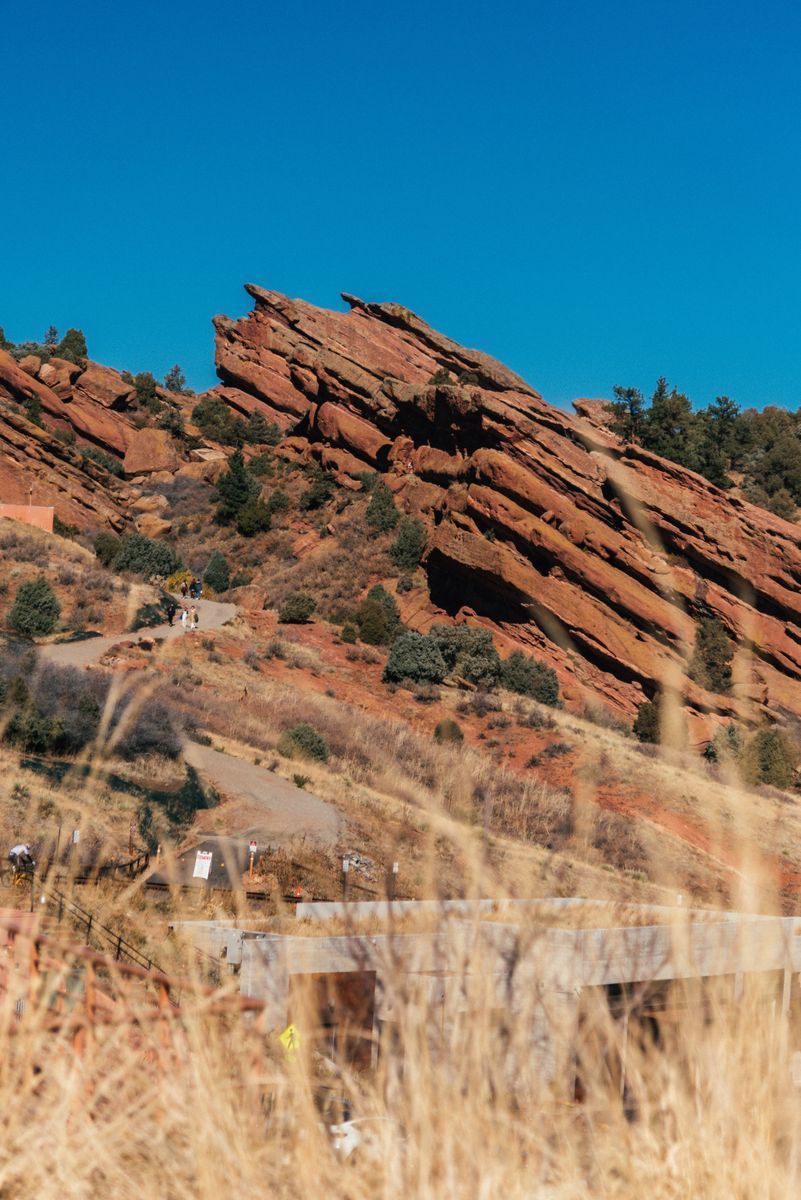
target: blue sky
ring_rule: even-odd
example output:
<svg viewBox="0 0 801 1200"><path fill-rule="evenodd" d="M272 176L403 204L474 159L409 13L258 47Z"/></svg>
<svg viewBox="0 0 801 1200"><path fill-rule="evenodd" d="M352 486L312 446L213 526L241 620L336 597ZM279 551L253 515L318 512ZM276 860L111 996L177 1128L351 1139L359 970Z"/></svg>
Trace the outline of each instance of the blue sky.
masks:
<svg viewBox="0 0 801 1200"><path fill-rule="evenodd" d="M615 382L650 388L661 372L702 404L725 392L745 404L797 404L801 396L801 152L798 115L801 8L797 3L646 2L456 3L215 3L199 0L14 4L4 0L3 27L0 323L15 341L40 337L48 324L81 326L97 360L160 375L177 360L198 390L214 382L211 315L247 312L246 279L335 308L341 291L404 303L452 337L497 355L556 403L608 393Z"/></svg>

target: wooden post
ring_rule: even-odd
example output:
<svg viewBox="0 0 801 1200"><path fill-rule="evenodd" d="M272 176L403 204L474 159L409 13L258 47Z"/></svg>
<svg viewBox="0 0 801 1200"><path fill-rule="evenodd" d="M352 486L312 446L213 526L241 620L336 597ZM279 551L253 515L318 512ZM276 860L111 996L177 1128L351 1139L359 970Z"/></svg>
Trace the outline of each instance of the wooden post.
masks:
<svg viewBox="0 0 801 1200"><path fill-rule="evenodd" d="M342 875L341 879L342 883L342 898L343 902L347 901L348 895L349 870L350 864L348 857L343 857L342 862Z"/></svg>
<svg viewBox="0 0 801 1200"><path fill-rule="evenodd" d="M391 871L387 879L387 889L388 899L391 901L395 900L396 896L398 872L399 868L399 864L396 860L392 865Z"/></svg>

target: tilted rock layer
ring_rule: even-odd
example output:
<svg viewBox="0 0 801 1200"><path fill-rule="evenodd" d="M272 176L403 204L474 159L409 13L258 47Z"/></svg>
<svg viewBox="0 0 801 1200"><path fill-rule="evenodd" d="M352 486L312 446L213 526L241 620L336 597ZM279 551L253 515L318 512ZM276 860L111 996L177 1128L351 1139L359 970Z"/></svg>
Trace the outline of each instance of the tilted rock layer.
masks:
<svg viewBox="0 0 801 1200"><path fill-rule="evenodd" d="M243 320L216 317L218 392L237 412L259 411L286 430L282 453L317 460L346 483L365 470L379 470L390 484L400 508L422 518L430 531L425 557L434 617L437 611L490 623L507 639L537 653L557 669L568 697L576 703L600 701L629 719L646 697L667 686L685 698L697 742L724 719L801 711L801 531L795 526L724 492L697 475L633 446L621 446L605 427L598 401L577 402L578 416L554 408L523 380L487 355L462 348L397 304L368 304L347 295L350 312L327 311L248 285L255 307ZM686 671L699 616L717 614L740 648L734 664L735 685L729 696L712 695L688 679ZM431 378L443 368L454 382L436 385Z"/></svg>

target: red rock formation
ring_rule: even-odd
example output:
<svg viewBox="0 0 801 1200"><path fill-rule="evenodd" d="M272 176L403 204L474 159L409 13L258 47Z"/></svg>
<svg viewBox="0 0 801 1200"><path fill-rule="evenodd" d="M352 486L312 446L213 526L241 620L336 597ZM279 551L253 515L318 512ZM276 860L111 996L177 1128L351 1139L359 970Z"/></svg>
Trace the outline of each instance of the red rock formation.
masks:
<svg viewBox="0 0 801 1200"><path fill-rule="evenodd" d="M281 451L301 461L311 454L349 483L360 470L381 469L403 508L423 517L430 529L425 561L433 604L455 616L469 611L510 640L542 654L555 666L573 700L600 700L631 718L642 700L666 683L683 691L700 739L709 721L736 714L755 719L766 710L801 710L801 529L716 488L700 476L632 446L622 447L609 431L600 401L579 401L579 417L554 409L527 384L492 358L452 343L398 304L371 304L346 296L350 312L330 312L248 285L256 307L240 321L216 317L218 393L241 412L258 409L293 433ZM699 614L715 612L739 642L754 647L754 657L736 671L732 696L712 696L687 679L686 670ZM431 377L444 368L452 382L434 384Z"/></svg>

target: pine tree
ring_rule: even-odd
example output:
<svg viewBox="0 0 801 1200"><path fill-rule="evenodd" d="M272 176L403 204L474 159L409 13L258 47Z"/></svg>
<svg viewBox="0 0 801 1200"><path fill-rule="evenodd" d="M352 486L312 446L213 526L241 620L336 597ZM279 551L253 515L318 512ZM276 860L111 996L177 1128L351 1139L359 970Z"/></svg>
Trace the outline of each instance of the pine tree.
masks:
<svg viewBox="0 0 801 1200"><path fill-rule="evenodd" d="M248 501L259 493L260 485L247 469L241 449L236 449L229 460L228 469L220 478L217 485L218 505L218 517L225 522L235 518Z"/></svg>
<svg viewBox="0 0 801 1200"><path fill-rule="evenodd" d="M665 378L661 377L658 381L651 401L651 405L644 419L642 438L643 446L654 453L689 467L694 467L693 425L694 419L689 398L675 389L669 391Z"/></svg>
<svg viewBox="0 0 801 1200"><path fill-rule="evenodd" d="M222 553L215 549L211 555L203 577L205 582L216 592L226 591L230 585L230 572L228 562Z"/></svg>
<svg viewBox="0 0 801 1200"><path fill-rule="evenodd" d="M25 637L45 636L53 632L60 615L60 605L44 575L39 575L36 579L21 584L17 592L8 620L9 625L18 633Z"/></svg>
<svg viewBox="0 0 801 1200"><path fill-rule="evenodd" d="M641 392L635 388L626 388L616 385L613 389L616 399L607 406L612 417L610 427L624 442L639 442L643 431L645 415L644 402Z"/></svg>
<svg viewBox="0 0 801 1200"><path fill-rule="evenodd" d="M392 492L386 483L380 481L375 484L365 517L367 524L380 533L388 532L394 529L399 519L400 515L394 503Z"/></svg>
<svg viewBox="0 0 801 1200"><path fill-rule="evenodd" d="M82 331L74 328L69 328L55 350L56 356L78 365L84 365L88 352L85 337Z"/></svg>
<svg viewBox="0 0 801 1200"><path fill-rule="evenodd" d="M164 387L169 391L181 394L185 391L186 385L186 378L180 366L176 363L166 374L164 380Z"/></svg>

